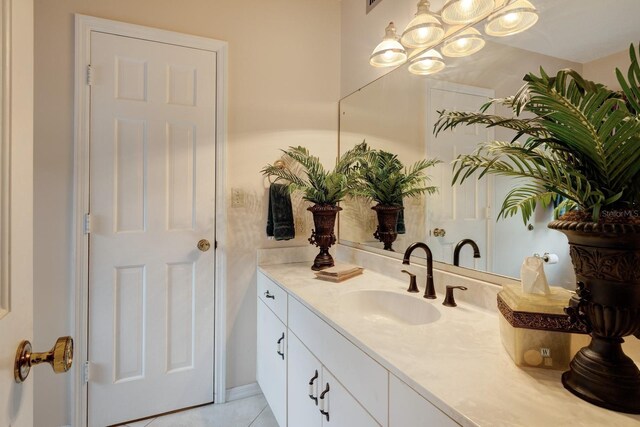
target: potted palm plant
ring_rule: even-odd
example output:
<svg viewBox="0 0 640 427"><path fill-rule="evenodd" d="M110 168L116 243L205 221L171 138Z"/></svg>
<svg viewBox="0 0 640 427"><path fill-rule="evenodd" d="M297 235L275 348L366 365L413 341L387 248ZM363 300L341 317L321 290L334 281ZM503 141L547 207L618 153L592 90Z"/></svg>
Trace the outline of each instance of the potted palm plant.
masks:
<svg viewBox="0 0 640 427"><path fill-rule="evenodd" d="M464 124L479 124L507 128L516 132L515 138L508 142L481 142L474 154L460 155L454 163L454 184L474 176L492 174L525 179L505 197L499 217L506 217L520 212L526 222L538 204L558 203L555 212L557 219L548 226L567 235L577 281L577 294L570 302L567 312L572 318L585 324L591 335L591 344L578 352L562 377L564 387L581 398L599 406L628 413L640 413L640 370L621 348L624 336L640 335L640 192L640 69L635 49L632 44L630 50L631 65L626 76L619 70L615 71L623 91L613 91L603 85L586 80L573 70L563 70L550 77L541 68L540 75L530 74L524 77L525 84L513 97L491 100L478 112L441 111L434 129L436 133ZM484 113L492 103L513 109L513 117L501 117Z"/></svg>
<svg viewBox="0 0 640 427"><path fill-rule="evenodd" d="M378 226L374 234L375 238L383 243L385 250L393 251L392 245L398 234L398 220L403 211L403 199L417 197L423 194L433 194L438 189L434 186L425 186L429 178L425 173L428 168L441 162L437 160L427 160L423 159L406 168L395 154L381 150L368 150L359 163L355 184L352 194L377 203L372 209L377 212Z"/></svg>
<svg viewBox="0 0 640 427"><path fill-rule="evenodd" d="M267 176L274 177L282 182L286 191L302 191L304 200L315 204L307 209L313 213L314 227L309 242L319 247L320 251L314 261L312 269L316 271L334 266L334 261L328 250L336 241L334 230L336 215L342 208L336 205L345 198L355 179L354 171L358 161L366 150L366 144L362 143L347 152L337 159L334 169L329 171L324 168L318 157L311 155L308 149L302 146L292 147L282 151L287 167L281 167L271 164L264 167L261 172Z"/></svg>

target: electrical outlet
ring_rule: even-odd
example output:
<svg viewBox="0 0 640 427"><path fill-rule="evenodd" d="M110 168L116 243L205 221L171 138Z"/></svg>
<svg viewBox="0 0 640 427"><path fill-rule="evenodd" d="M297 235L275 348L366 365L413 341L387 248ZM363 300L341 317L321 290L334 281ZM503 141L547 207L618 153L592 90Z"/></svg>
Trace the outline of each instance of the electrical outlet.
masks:
<svg viewBox="0 0 640 427"><path fill-rule="evenodd" d="M232 188L231 191L231 207L234 208L241 208L245 206L245 196L244 192L240 189L236 188Z"/></svg>

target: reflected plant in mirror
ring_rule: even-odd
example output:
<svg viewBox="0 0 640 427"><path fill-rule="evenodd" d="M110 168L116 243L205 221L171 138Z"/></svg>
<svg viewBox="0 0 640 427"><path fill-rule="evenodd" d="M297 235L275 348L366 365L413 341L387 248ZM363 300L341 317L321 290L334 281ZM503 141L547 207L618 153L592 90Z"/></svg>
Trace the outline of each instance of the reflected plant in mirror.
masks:
<svg viewBox="0 0 640 427"><path fill-rule="evenodd" d="M368 202L378 203L371 208L377 213L378 225L374 233L374 237L384 244L384 250L393 251L392 245L398 234L405 234L404 211L404 198L415 198L425 194L434 194L438 187L426 185L430 178L425 171L441 161L422 159L407 167L400 161L397 155L384 150L368 149L359 162L354 183L352 195L363 198Z"/></svg>
<svg viewBox="0 0 640 427"><path fill-rule="evenodd" d="M621 348L624 336L640 335L640 275L637 268L640 258L640 68L636 50L632 44L629 49L630 65L626 74L616 68L616 75L622 90L616 91L583 78L578 72L568 69L561 70L554 76L547 75L541 67L539 75L530 73L525 76L525 84L514 96L490 101L479 112L441 111L433 129L436 134L463 125L481 125L507 128L517 133L511 141L480 142L474 154L461 154L454 163L453 184L460 184L469 178L497 175L520 179L513 190L507 194L498 217L505 218L520 212L526 224L539 203L547 205L560 196L561 201L554 211L556 215L566 211L559 219L551 222L549 228L561 231L567 236L578 287L566 310L573 322L581 322L591 334L591 343L579 351L562 377L563 386L575 395L598 406L627 413L640 413L640 370ZM491 105L506 106L514 112L512 118L485 113Z"/></svg>

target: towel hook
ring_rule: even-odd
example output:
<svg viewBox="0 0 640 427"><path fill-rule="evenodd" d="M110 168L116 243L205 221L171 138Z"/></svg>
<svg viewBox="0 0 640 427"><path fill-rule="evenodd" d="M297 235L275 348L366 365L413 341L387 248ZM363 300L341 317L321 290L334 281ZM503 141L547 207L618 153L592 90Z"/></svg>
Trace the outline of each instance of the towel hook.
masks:
<svg viewBox="0 0 640 427"><path fill-rule="evenodd" d="M274 162L273 166L279 169L286 169L286 165L284 161L280 159ZM271 176L269 176L267 177L270 184L271 184L275 183L271 180ZM276 180L277 182L277 179Z"/></svg>

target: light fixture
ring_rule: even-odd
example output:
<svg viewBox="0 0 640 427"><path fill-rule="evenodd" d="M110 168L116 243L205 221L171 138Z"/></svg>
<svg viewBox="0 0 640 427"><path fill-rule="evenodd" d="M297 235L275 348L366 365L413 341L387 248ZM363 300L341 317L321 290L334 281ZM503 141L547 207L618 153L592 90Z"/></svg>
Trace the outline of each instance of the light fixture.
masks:
<svg viewBox="0 0 640 427"><path fill-rule="evenodd" d="M538 19L537 10L529 0L447 0L439 12L431 13L429 0L418 0L417 12L399 39L393 21L386 27L384 39L374 50L370 57L370 65L377 67L393 67L409 61L409 71L414 74L425 75L437 73L446 67L442 55L449 57L462 57L474 54L485 46L484 36L473 26L478 26L484 22L484 28L487 35L502 37L522 32L534 25ZM440 44L442 54L433 48ZM440 23L439 17L447 24Z"/></svg>
<svg viewBox="0 0 640 427"><path fill-rule="evenodd" d="M526 30L534 25L538 19L537 11L533 5L527 0L517 0L490 16L485 25L485 32L489 35L499 37L507 36L519 33Z"/></svg>
<svg viewBox="0 0 640 427"><path fill-rule="evenodd" d="M462 57L471 55L477 52L483 48L485 44L485 42L479 31L474 28L469 28L445 41L441 50L443 55L450 57Z"/></svg>
<svg viewBox="0 0 640 427"><path fill-rule="evenodd" d="M401 39L401 43L408 48L422 48L434 45L441 41L444 36L445 32L441 23L429 10L430 5L428 0L419 0L417 7L417 11L416 15L409 23L403 33Z"/></svg>
<svg viewBox="0 0 640 427"><path fill-rule="evenodd" d="M495 0L448 0L441 11L441 16L444 22L453 25L467 24L478 20L493 11L495 7Z"/></svg>
<svg viewBox="0 0 640 427"><path fill-rule="evenodd" d="M389 67L399 65L405 62L407 58L407 54L403 46L399 43L394 23L391 21L385 30L385 36L383 40L374 50L370 57L370 64L375 67Z"/></svg>
<svg viewBox="0 0 640 427"><path fill-rule="evenodd" d="M418 55L410 61L410 64L408 68L411 73L419 75L427 75L436 73L445 68L445 64L440 53L434 49L432 49Z"/></svg>

